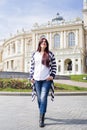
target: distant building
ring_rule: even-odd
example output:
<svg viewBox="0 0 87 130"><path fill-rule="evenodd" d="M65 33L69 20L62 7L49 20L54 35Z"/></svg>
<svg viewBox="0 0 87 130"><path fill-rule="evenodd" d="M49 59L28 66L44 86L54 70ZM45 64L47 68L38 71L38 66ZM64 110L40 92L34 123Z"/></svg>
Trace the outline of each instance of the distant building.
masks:
<svg viewBox="0 0 87 130"><path fill-rule="evenodd" d="M80 74L87 73L87 0L84 0L83 3L83 12L82 10L83 15L83 19L79 18L77 18L71 21L65 21L63 17L61 17L57 12L57 17L48 22L47 24L39 25L36 23L30 32L27 32L23 29L21 33L17 31L17 33L15 36L11 36L9 39L4 41L2 46L0 50L0 71L6 71L25 72L29 72L30 65L30 61L32 53L36 50L38 43L38 42L41 37L45 37L48 39L49 43L49 47L51 51L55 54L57 66L57 74L60 75L76 74Z"/></svg>

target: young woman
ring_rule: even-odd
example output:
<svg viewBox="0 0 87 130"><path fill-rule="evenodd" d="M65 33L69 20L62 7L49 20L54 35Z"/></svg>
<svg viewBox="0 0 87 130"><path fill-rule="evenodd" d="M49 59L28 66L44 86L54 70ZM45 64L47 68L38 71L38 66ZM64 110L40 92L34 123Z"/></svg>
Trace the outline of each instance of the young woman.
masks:
<svg viewBox="0 0 87 130"><path fill-rule="evenodd" d="M40 127L44 127L44 117L46 112L47 106L47 99L51 85L56 73L56 63L54 55L50 50L49 52L49 46L48 42L46 38L41 38L43 39L40 39L38 46L37 51L33 53L31 61L30 76L31 82L35 84L35 87L37 95L38 105L40 114L39 125Z"/></svg>

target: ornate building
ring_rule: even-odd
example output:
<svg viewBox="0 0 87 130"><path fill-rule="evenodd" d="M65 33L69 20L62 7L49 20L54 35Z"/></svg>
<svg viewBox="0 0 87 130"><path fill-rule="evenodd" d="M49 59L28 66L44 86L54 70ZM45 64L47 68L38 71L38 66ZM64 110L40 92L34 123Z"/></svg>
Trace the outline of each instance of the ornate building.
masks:
<svg viewBox="0 0 87 130"><path fill-rule="evenodd" d="M65 21L57 12L57 17L48 22L46 25L38 25L36 22L30 33L23 30L22 31L21 33L18 33L7 40L4 41L1 49L0 50L0 71L6 71L25 72L29 72L31 55L36 49L38 44L38 42L41 37L45 37L48 39L49 43L49 47L51 51L55 54L57 66L57 74L59 75L78 74L82 74L87 72L87 0L84 0L83 3L83 12L82 10L83 15L83 19L79 18L77 18L71 21Z"/></svg>

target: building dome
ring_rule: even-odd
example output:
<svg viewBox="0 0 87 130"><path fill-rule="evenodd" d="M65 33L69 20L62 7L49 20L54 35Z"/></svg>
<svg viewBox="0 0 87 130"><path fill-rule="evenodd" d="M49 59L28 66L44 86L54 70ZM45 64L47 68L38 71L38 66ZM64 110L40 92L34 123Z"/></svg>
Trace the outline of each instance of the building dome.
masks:
<svg viewBox="0 0 87 130"><path fill-rule="evenodd" d="M57 22L60 21L64 20L63 17L59 15L59 14L58 12L56 18L54 18L53 17L52 22L57 21Z"/></svg>

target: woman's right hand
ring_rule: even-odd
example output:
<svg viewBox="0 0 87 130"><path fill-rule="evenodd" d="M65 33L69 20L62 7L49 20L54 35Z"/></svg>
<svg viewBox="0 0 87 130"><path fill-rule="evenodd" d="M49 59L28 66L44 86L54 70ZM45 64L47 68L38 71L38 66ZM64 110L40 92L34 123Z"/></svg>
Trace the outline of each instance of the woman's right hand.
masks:
<svg viewBox="0 0 87 130"><path fill-rule="evenodd" d="M32 82L30 83L34 83L35 82L34 79L29 80Z"/></svg>

